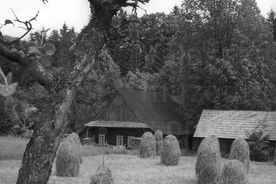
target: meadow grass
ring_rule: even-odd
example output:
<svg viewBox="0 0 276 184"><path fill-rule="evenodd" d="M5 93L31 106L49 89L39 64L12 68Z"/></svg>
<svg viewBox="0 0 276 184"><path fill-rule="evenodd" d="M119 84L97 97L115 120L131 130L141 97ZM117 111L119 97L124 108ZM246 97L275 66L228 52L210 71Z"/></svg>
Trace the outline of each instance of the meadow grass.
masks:
<svg viewBox="0 0 276 184"><path fill-rule="evenodd" d="M11 136L0 136L0 160L21 160L23 156L25 149L27 143L28 143L29 139ZM138 155L140 151L136 150L127 150L125 147L107 146L104 147L95 145L82 145L81 148L81 156L84 157L100 155L104 153L105 154L114 154L133 155ZM197 152L190 151L183 149L181 150L182 156L195 156Z"/></svg>
<svg viewBox="0 0 276 184"><path fill-rule="evenodd" d="M76 177L59 177L55 176L55 164L53 164L52 174L48 183L49 184L73 184L77 183L81 184L85 184L89 183L91 175L95 174L97 168L102 164L103 158L102 153L105 153L105 164L111 169L115 184L184 184L196 184L195 169L196 157L192 156L183 156L180 158L180 162L178 166L165 166L160 163L160 156L156 156L148 159L140 159L137 152L128 150L122 147L101 147L93 145L82 145L82 151L83 161L80 167L80 174ZM19 138L8 136L4 137L0 137L0 184L11 184L16 183L16 180L21 163L21 161L28 139ZM259 162L251 162L251 167L249 173L247 174L250 184L276 184L276 168L272 162L263 163ZM192 153L181 150L183 155L189 155Z"/></svg>
<svg viewBox="0 0 276 184"><path fill-rule="evenodd" d="M12 159L17 160L21 160L23 156L25 149L27 142L28 144L29 139L22 138L10 136L1 136L0 139L0 160L10 160Z"/></svg>
<svg viewBox="0 0 276 184"><path fill-rule="evenodd" d="M160 157L157 156L146 159L142 159L137 155L117 155L111 154L109 155L105 155L105 164L110 168L114 180L114 184L196 184L195 169L196 157L190 157L186 156L181 158L178 166L165 166L160 164ZM80 174L76 177L59 177L55 176L55 163L53 166L52 174L48 183L49 184L88 184L92 175L96 173L97 168L102 164L102 155L97 155L99 156L83 157L83 161L80 167ZM252 162L251 167L248 174L247 174L250 184L276 184L276 167L270 162L264 163L256 162ZM17 174L20 167L21 161L17 160L5 160L0 162L0 184L12 184L16 183Z"/></svg>
<svg viewBox="0 0 276 184"><path fill-rule="evenodd" d="M23 157L24 152L29 139L11 136L1 136L0 139L0 160L21 160ZM82 145L81 148L81 156L83 157L100 155L104 153L105 154L116 154L133 155L138 154L138 150L127 150L125 147L107 146L104 147L95 145Z"/></svg>

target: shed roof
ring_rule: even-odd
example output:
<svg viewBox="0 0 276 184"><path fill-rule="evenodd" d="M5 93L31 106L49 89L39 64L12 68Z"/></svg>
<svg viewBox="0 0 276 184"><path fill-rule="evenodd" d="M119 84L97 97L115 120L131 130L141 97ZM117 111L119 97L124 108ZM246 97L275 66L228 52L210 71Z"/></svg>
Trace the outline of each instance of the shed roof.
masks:
<svg viewBox="0 0 276 184"><path fill-rule="evenodd" d="M261 122L265 124L270 131L270 135L269 139L276 141L276 112L254 111L243 111L231 110L227 111L217 110L203 110L198 124L195 132L193 137L206 137L211 135L215 135L219 138L229 138L234 139L238 137L243 137L241 138L247 139L252 132Z"/></svg>
<svg viewBox="0 0 276 184"><path fill-rule="evenodd" d="M118 128L149 128L150 130L150 127L144 123L136 122L131 122L115 121L104 121L100 120L102 121L92 121L84 125L86 127L101 127Z"/></svg>

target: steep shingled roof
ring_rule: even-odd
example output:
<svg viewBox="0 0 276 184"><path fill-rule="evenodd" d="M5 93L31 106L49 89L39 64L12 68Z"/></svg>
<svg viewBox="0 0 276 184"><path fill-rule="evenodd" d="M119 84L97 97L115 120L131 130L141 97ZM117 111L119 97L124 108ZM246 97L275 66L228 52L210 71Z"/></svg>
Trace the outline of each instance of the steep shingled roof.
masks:
<svg viewBox="0 0 276 184"><path fill-rule="evenodd" d="M149 125L153 130L157 130L157 129L161 130L164 134L187 135L190 131L186 128L181 117L177 112L179 105L175 102L172 99L168 94L164 93L157 93L142 91L120 90L119 89L119 93L129 106L140 121Z"/></svg>
<svg viewBox="0 0 276 184"><path fill-rule="evenodd" d="M270 131L270 135L269 139L276 141L276 112L252 111L245 111L231 110L227 111L213 110L203 110L198 124L195 132L193 137L206 137L211 135L215 135L219 138L233 138L241 137L247 139L252 132L261 122L265 124Z"/></svg>
<svg viewBox="0 0 276 184"><path fill-rule="evenodd" d="M120 90L119 93L126 101L131 107L133 111L136 111L136 114L140 120L151 121L182 121L181 118L177 112L179 105L171 99L171 97L166 94L156 93L150 92L136 91L124 90Z"/></svg>

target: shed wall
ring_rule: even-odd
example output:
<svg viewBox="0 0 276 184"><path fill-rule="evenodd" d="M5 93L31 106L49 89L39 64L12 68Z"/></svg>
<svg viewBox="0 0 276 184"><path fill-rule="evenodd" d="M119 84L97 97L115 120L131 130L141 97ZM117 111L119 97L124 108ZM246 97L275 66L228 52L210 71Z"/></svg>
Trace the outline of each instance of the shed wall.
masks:
<svg viewBox="0 0 276 184"><path fill-rule="evenodd" d="M141 137L146 131L150 131L149 129L133 128L102 128L94 127L90 127L80 135L83 138L87 136L87 134L89 138L94 137L95 141L95 143L99 143L99 134L103 134L105 135L105 139L108 145L116 145L116 137L119 136L123 136L123 144L127 146L128 136L139 137Z"/></svg>

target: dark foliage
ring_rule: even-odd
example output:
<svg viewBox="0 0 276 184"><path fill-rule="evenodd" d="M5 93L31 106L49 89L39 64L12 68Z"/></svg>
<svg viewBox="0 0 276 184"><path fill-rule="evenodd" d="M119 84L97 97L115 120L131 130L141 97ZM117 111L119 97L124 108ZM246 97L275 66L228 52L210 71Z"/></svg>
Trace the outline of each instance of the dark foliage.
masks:
<svg viewBox="0 0 276 184"><path fill-rule="evenodd" d="M273 156L273 147L272 149L269 145L269 134L272 132L261 122L259 122L259 124L253 131L249 136L249 140L250 158L252 160L265 162L266 161L272 160L271 159Z"/></svg>

